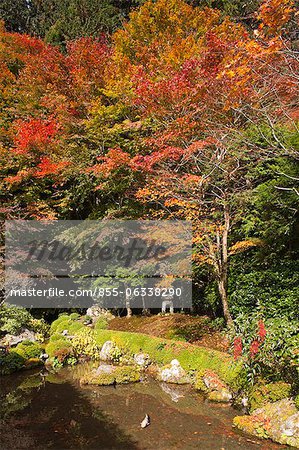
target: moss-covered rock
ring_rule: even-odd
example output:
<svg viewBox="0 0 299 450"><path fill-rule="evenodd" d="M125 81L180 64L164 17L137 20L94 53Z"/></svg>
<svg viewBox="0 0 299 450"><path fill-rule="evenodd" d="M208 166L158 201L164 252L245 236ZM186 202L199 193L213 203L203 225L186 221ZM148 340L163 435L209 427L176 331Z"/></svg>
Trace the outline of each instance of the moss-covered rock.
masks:
<svg viewBox="0 0 299 450"><path fill-rule="evenodd" d="M263 408L255 409L251 416L238 416L234 418L234 425L241 430L255 436L265 438L269 438L276 442L296 447L299 447L299 413L294 403L291 399L283 399L273 403L266 404Z"/></svg>
<svg viewBox="0 0 299 450"><path fill-rule="evenodd" d="M255 386L249 395L250 411L252 411L265 405L268 403L272 403L282 399L290 396L291 389L291 385L287 383L281 382L271 383L265 384L265 383Z"/></svg>
<svg viewBox="0 0 299 450"><path fill-rule="evenodd" d="M80 379L80 383L83 384L102 385L123 384L140 381L140 371L136 367L132 366L119 366L105 365L101 365L97 370L85 376Z"/></svg>
<svg viewBox="0 0 299 450"><path fill-rule="evenodd" d="M43 365L43 362L38 358L29 358L29 359L25 361L24 367L27 369L30 369Z"/></svg>
<svg viewBox="0 0 299 450"><path fill-rule="evenodd" d="M140 369L139 371L136 367L130 366L118 366L120 367L116 367L116 369L114 372L115 379L116 383L121 384L123 384L140 381Z"/></svg>
<svg viewBox="0 0 299 450"><path fill-rule="evenodd" d="M223 389L219 391L213 391L208 393L208 396L207 396L210 401L212 401L220 403L230 403L232 399L232 394L227 389Z"/></svg>
<svg viewBox="0 0 299 450"><path fill-rule="evenodd" d="M232 395L226 384L221 380L217 374L213 371L207 369L199 371L196 375L195 382L195 388L203 392L208 393L209 400L217 402L230 402L232 399Z"/></svg>
<svg viewBox="0 0 299 450"><path fill-rule="evenodd" d="M33 342L29 340L26 340L19 344L13 349L10 351L17 353L25 359L35 358L39 358L42 353L42 348L40 344L36 342Z"/></svg>

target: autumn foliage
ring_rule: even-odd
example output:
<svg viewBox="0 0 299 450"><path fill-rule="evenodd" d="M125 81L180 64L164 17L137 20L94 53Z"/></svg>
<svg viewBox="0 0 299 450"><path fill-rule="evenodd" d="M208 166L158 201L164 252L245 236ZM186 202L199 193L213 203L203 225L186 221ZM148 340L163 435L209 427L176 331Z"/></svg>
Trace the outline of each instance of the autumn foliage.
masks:
<svg viewBox="0 0 299 450"><path fill-rule="evenodd" d="M256 33L211 8L195 8L181 0L159 0L155 2L149 1L131 14L128 22L112 36L86 37L67 43L65 52L34 37L8 32L2 27L0 33L0 109L0 154L3 201L8 198L27 217L82 218L103 203L119 207L115 215L127 215L122 209L129 199L141 217L180 218L191 220L194 226L194 260L196 264L207 263L213 266L225 309L230 229L238 218L238 203L248 188L247 172L261 159L278 155L284 148L276 129L283 127L293 130L298 119L298 60L291 51L290 44L284 36L284 29L295 9L292 3L282 0L265 0L256 15L259 25ZM252 132L267 127L268 146L251 141ZM235 244L233 252L243 251L253 246L248 241Z"/></svg>

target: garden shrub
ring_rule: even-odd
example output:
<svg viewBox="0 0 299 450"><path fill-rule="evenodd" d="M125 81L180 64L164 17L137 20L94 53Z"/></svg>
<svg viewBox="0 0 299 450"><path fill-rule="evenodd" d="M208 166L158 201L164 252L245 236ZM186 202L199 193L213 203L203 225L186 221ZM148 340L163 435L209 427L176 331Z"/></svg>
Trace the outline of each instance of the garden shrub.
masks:
<svg viewBox="0 0 299 450"><path fill-rule="evenodd" d="M240 314L250 314L256 308L262 308L264 319L285 317L292 320L299 320L298 306L297 301L299 297L299 270L298 263L291 261L284 261L281 265L269 268L262 267L253 269L250 265L245 272L238 273L240 266L244 268L244 264L236 264L236 268L232 267L229 280L229 295L232 313L235 318Z"/></svg>
<svg viewBox="0 0 299 450"><path fill-rule="evenodd" d="M6 375L10 374L19 370L23 367L25 362L25 358L16 352L8 352L10 353L4 355L0 355L0 375Z"/></svg>
<svg viewBox="0 0 299 450"><path fill-rule="evenodd" d="M27 328L31 329L32 325L33 318L31 314L25 309L20 307L10 306L5 304L0 306L0 330L2 333L17 334L21 332L23 328Z"/></svg>
<svg viewBox="0 0 299 450"><path fill-rule="evenodd" d="M108 327L108 322L106 318L104 317L99 317L95 324L95 330L107 329Z"/></svg>
<svg viewBox="0 0 299 450"><path fill-rule="evenodd" d="M74 352L75 356L79 357L82 356L86 356L92 359L98 359L100 350L94 338L93 332L94 331L90 329L85 327L79 331L72 340L72 345Z"/></svg>
<svg viewBox="0 0 299 450"><path fill-rule="evenodd" d="M299 321L290 321L284 317L263 320L261 314L258 310L251 314L240 314L235 321L235 331L233 343L234 351L236 350L236 343L238 340L238 352L235 357L242 357L247 375L249 384L253 385L257 378L261 377L277 381L281 380L296 384L298 376L299 360L298 348L299 346ZM263 336L260 335L261 329Z"/></svg>
<svg viewBox="0 0 299 450"><path fill-rule="evenodd" d="M47 354L51 357L55 357L57 351L64 349L67 349L71 354L72 346L72 345L70 341L62 336L61 335L61 339L52 341L52 340L47 344L45 350Z"/></svg>
<svg viewBox="0 0 299 450"><path fill-rule="evenodd" d="M42 352L42 348L41 345L36 342L28 341L30 340L25 340L16 346L16 348L11 350L11 352L13 352L17 353L26 359L35 358L39 358Z"/></svg>

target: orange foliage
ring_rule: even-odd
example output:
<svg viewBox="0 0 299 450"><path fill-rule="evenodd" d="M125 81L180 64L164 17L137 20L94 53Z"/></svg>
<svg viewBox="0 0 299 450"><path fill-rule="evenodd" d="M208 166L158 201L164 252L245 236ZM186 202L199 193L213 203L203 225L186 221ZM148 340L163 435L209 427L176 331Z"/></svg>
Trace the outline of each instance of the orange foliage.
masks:
<svg viewBox="0 0 299 450"><path fill-rule="evenodd" d="M264 0L261 5L259 11L258 15L258 19L261 21L260 28L262 30L266 27L269 34L275 35L280 33L282 28L289 20L294 9L294 0Z"/></svg>

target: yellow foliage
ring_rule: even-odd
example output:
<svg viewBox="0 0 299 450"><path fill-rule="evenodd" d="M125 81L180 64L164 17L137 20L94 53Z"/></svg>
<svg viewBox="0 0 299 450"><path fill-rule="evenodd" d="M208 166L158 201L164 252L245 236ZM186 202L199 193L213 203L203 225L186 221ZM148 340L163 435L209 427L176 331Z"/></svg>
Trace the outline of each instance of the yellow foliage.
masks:
<svg viewBox="0 0 299 450"><path fill-rule="evenodd" d="M256 247L260 247L264 245L264 243L261 239L255 238L250 239L241 241L240 241L235 244L231 247L229 252L231 255L243 252L251 248Z"/></svg>

